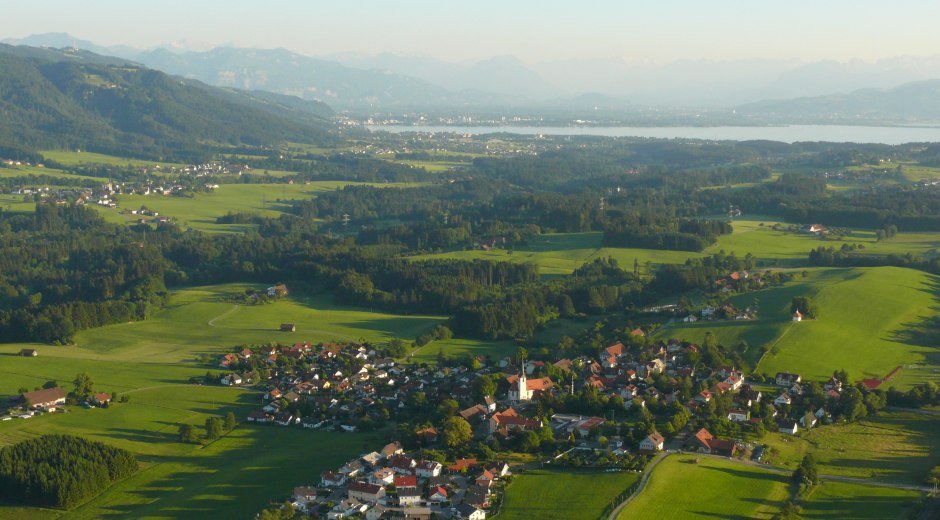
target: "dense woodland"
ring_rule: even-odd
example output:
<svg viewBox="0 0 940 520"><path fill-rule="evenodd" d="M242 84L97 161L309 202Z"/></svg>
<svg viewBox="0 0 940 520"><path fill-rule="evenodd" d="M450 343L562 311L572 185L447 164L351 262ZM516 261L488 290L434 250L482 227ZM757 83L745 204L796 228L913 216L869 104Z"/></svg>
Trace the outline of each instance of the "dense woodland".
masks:
<svg viewBox="0 0 940 520"><path fill-rule="evenodd" d="M67 435L46 435L4 447L0 451L0 499L14 503L20 503L28 505L69 509L98 494L112 483L132 475L138 468L137 461L130 452L101 443Z"/></svg>

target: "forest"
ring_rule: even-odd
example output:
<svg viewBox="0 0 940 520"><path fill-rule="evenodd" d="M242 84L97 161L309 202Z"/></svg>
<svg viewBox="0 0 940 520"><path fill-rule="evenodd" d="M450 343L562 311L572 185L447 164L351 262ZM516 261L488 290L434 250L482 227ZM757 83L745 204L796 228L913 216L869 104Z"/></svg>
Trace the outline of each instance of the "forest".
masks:
<svg viewBox="0 0 940 520"><path fill-rule="evenodd" d="M68 509L80 504L99 493L115 481L128 477L137 471L138 464L133 454L125 450L109 446L103 443L67 435L45 435L0 448L0 500L27 505Z"/></svg>

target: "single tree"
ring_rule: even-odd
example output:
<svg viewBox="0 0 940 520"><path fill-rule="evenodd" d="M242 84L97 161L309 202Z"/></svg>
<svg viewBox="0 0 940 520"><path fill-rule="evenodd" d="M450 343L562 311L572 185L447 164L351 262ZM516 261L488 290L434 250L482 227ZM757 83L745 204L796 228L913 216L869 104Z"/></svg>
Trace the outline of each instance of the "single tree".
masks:
<svg viewBox="0 0 940 520"><path fill-rule="evenodd" d="M472 438L472 429L469 423L461 417L450 417L443 422L443 433L445 444L450 448L455 451L466 446Z"/></svg>

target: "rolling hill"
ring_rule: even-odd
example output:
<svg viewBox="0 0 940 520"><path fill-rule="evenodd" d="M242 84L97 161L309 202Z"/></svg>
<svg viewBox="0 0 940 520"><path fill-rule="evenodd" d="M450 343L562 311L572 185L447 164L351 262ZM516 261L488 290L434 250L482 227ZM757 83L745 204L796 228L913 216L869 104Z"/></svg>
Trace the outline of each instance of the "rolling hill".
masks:
<svg viewBox="0 0 940 520"><path fill-rule="evenodd" d="M174 77L119 58L110 58L83 51L0 45L0 119L0 143L36 148L80 148L107 153L118 151L143 158L170 158L195 160L205 153L206 145L270 145L289 140L316 143L333 140L326 117L332 113L328 107L281 95L216 88L194 81Z"/></svg>
<svg viewBox="0 0 940 520"><path fill-rule="evenodd" d="M897 122L940 122L940 80L927 80L909 83L889 89L861 89L849 93L781 100L769 100L743 105L737 109L739 113L803 120L871 120L876 119Z"/></svg>

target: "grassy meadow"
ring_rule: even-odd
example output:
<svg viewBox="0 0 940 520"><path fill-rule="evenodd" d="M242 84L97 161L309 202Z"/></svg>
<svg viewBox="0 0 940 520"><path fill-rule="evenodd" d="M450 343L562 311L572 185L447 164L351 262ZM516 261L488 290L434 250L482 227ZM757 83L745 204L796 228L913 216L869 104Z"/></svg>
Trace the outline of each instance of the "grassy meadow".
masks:
<svg viewBox="0 0 940 520"><path fill-rule="evenodd" d="M309 183L287 184L224 184L210 192L196 194L192 197L129 195L119 195L117 199L119 207L115 209L100 208L102 212L116 214L126 222L135 222L138 216L119 213L122 211L144 207L159 212L161 216L171 216L181 227L192 228L208 232L239 232L254 227L247 224L217 224L216 219L229 213L250 213L268 217L277 217L290 209L290 201L311 199L324 192L336 190L348 185L368 184L343 181L314 181ZM411 186L404 184L374 184L378 186Z"/></svg>
<svg viewBox="0 0 940 520"><path fill-rule="evenodd" d="M806 453L814 453L818 461L820 472L825 474L872 479L888 482L914 484L922 483L929 471L940 459L940 417L910 412L886 411L850 424L823 426L791 436L774 433L768 434L761 442L776 449L781 454L771 463L790 469L795 469Z"/></svg>
<svg viewBox="0 0 940 520"><path fill-rule="evenodd" d="M80 152L74 151L54 150L40 151L40 153L47 160L54 161L65 166L90 165L129 166L134 167L150 167L154 166L169 167L185 167L185 164L117 157L116 156L84 151Z"/></svg>
<svg viewBox="0 0 940 520"><path fill-rule="evenodd" d="M698 457L699 463L694 463L696 457L684 455L680 456L673 455L662 460L654 469L646 486L640 494L620 512L618 519L634 519L639 520L669 518L736 518L769 519L778 511L780 506L789 497L788 477L757 468L711 457Z"/></svg>
<svg viewBox="0 0 940 520"><path fill-rule="evenodd" d="M639 519L681 518L686 519L731 518L769 519L778 511L789 496L790 488L789 475L772 472L762 468L711 457L698 457L690 455L673 455L666 458L655 467L646 488L620 512L618 519ZM801 518L814 519L865 519L898 518L903 510L919 500L919 493L912 491L824 481L802 505Z"/></svg>
<svg viewBox="0 0 940 520"><path fill-rule="evenodd" d="M733 252L739 256L749 253L755 256L761 266L771 266L792 267L806 265L808 252L821 246L838 249L844 244L861 244L865 248L860 252L868 254L909 253L931 257L936 256L940 250L940 232L901 232L891 239L877 242L875 232L870 230L854 230L842 240L825 239L806 233L786 231L787 225L773 219L762 220L749 218L733 221L733 234L720 236L716 244L706 249L705 253L715 253L720 251ZM777 230L772 229L775 224L781 224L781 228Z"/></svg>
<svg viewBox="0 0 940 520"><path fill-rule="evenodd" d="M627 489L639 478L639 474L628 472L613 473L563 470L531 470L514 477L513 482L508 486L502 508L496 519L501 520L510 520L535 518L546 519L597 518L614 497Z"/></svg>
<svg viewBox="0 0 940 520"><path fill-rule="evenodd" d="M700 253L632 248L610 248L602 246L602 232L586 232L582 233L569 233L547 234L532 237L527 244L510 251L502 249L488 251L478 250L457 251L418 256L413 259L443 258L456 259L482 259L523 263L531 262L538 265L540 273L544 275L568 275L585 263L596 258L612 257L617 260L621 267L629 270L633 268L634 260L639 261L641 272L648 272L651 266L670 263L684 263L687 258L704 256Z"/></svg>
<svg viewBox="0 0 940 520"><path fill-rule="evenodd" d="M758 371L771 375L779 371L798 371L804 378L823 379L842 367L855 379L882 377L898 366L940 367L940 353L925 340L925 324L936 314L938 277L921 272L904 268L881 267L875 268L810 269L805 279L800 274L786 285L731 297L731 301L740 306L758 304L760 311L757 320L677 323L666 326L657 333L658 337L677 337L700 342L708 331L714 333L720 343L737 346L743 339L751 347L745 355L753 362L759 361ZM795 323L790 320L789 305L794 296L812 296L819 310L819 319ZM913 378L902 379L891 382L900 388L920 382ZM770 351L760 359L761 345L770 345Z"/></svg>

